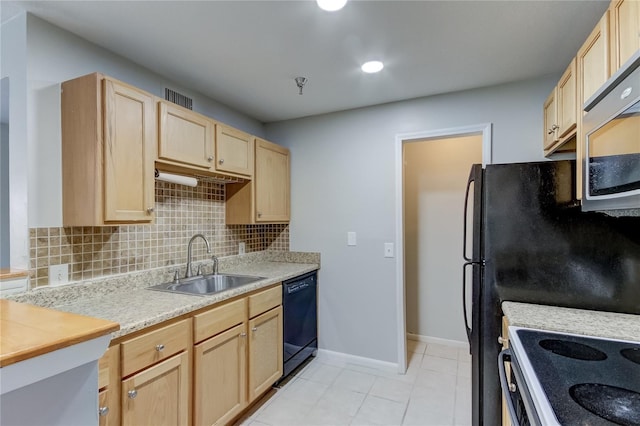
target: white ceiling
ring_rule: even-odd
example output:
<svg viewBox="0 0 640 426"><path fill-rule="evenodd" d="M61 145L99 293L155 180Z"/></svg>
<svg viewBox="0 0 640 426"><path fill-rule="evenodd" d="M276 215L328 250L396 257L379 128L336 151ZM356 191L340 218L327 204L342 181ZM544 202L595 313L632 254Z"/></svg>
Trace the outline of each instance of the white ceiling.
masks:
<svg viewBox="0 0 640 426"><path fill-rule="evenodd" d="M607 7L609 1L351 1L340 11L331 13L320 10L314 1L24 1L17 4L34 14L167 77L264 122L269 122L520 80L562 72ZM359 70L360 64L370 58L385 61L385 69L380 74L366 75ZM310 79L300 97L294 80L297 75Z"/></svg>

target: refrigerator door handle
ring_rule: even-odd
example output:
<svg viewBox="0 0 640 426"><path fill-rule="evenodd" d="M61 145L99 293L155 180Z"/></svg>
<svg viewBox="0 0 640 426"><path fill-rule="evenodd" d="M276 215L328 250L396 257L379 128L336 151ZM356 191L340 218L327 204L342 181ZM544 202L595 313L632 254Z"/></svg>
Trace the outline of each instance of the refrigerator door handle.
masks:
<svg viewBox="0 0 640 426"><path fill-rule="evenodd" d="M463 257L465 261L472 261L472 259L468 256L467 251L467 231L468 209L468 203L471 184L474 183L475 185L475 174L473 168L468 179L465 192L464 212L463 219Z"/></svg>
<svg viewBox="0 0 640 426"><path fill-rule="evenodd" d="M467 312L466 293L466 270L467 266L471 266L477 264L477 262L472 262L468 261L463 264L463 275L462 280L463 278L462 293L462 302L465 328L469 344L471 345L471 338L472 330L469 326L468 316Z"/></svg>

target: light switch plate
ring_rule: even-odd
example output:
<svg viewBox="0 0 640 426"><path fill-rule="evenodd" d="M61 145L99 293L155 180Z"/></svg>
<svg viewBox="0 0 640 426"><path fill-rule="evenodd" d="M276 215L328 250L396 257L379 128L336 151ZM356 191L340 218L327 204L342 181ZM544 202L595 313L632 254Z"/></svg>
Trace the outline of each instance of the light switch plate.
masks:
<svg viewBox="0 0 640 426"><path fill-rule="evenodd" d="M69 282L69 274L68 272L69 268L69 264L61 264L57 265L49 265L49 286L57 286L65 284Z"/></svg>
<svg viewBox="0 0 640 426"><path fill-rule="evenodd" d="M355 246L357 245L356 236L356 232L348 232L347 235L347 245L350 246Z"/></svg>
<svg viewBox="0 0 640 426"><path fill-rule="evenodd" d="M385 243L384 246L384 257L387 258L393 258L394 256L394 244L392 243Z"/></svg>
<svg viewBox="0 0 640 426"><path fill-rule="evenodd" d="M241 254L245 254L245 242L239 242L238 249L238 254L243 255Z"/></svg>

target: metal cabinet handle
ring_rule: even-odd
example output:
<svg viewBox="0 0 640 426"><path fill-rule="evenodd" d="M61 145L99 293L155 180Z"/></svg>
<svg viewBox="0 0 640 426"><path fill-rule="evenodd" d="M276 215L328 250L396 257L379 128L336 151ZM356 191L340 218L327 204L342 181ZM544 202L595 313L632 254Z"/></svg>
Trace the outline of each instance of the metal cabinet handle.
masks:
<svg viewBox="0 0 640 426"><path fill-rule="evenodd" d="M213 156L209 156L207 159L207 161L211 162L211 160L212 162L214 158Z"/></svg>
<svg viewBox="0 0 640 426"><path fill-rule="evenodd" d="M247 332L241 332L239 336L244 338L244 336L245 338L247 334L245 333Z"/></svg>
<svg viewBox="0 0 640 426"><path fill-rule="evenodd" d="M223 164L224 163L224 159L220 159L219 162L219 164Z"/></svg>
<svg viewBox="0 0 640 426"><path fill-rule="evenodd" d="M137 390L134 389L127 392L128 396L129 399L133 399L137 397Z"/></svg>
<svg viewBox="0 0 640 426"><path fill-rule="evenodd" d="M553 124L551 128L552 131L554 131L560 128L559 127L557 124Z"/></svg>
<svg viewBox="0 0 640 426"><path fill-rule="evenodd" d="M109 408L105 406L101 407L99 407L98 412L99 416L102 417L106 416L109 412Z"/></svg>
<svg viewBox="0 0 640 426"><path fill-rule="evenodd" d="M155 350L159 352L161 352L165 349L165 345L163 344L158 344L157 346L156 344Z"/></svg>
<svg viewBox="0 0 640 426"><path fill-rule="evenodd" d="M505 340L502 336L498 336L498 340L497 338L499 344L502 344L500 345L504 344Z"/></svg>
<svg viewBox="0 0 640 426"><path fill-rule="evenodd" d="M153 213L155 209L152 207L148 208L146 209L148 210L146 210L148 214L149 214Z"/></svg>
<svg viewBox="0 0 640 426"><path fill-rule="evenodd" d="M257 213L258 217L261 217L263 215L261 214L263 213L259 212Z"/></svg>
<svg viewBox="0 0 640 426"><path fill-rule="evenodd" d="M548 134L550 134L554 133L554 130L550 129L548 130Z"/></svg>
<svg viewBox="0 0 640 426"><path fill-rule="evenodd" d="M257 327L253 327L252 330L253 332L257 332L258 328Z"/></svg>

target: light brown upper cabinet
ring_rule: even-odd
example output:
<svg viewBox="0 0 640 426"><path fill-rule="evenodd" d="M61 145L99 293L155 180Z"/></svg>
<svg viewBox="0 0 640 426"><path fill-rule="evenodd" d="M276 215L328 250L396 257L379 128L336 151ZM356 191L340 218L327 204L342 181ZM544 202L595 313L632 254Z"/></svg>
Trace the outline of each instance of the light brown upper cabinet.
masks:
<svg viewBox="0 0 640 426"><path fill-rule="evenodd" d="M253 181L227 185L226 198L226 224L279 223L288 222L290 218L290 165L289 161L290 155L288 149L256 137L255 142L255 164Z"/></svg>
<svg viewBox="0 0 640 426"><path fill-rule="evenodd" d="M582 46L579 50L576 58L577 64L577 124L576 165L576 195L577 199L582 199L582 178L584 153L583 155L584 134L582 124L584 113L583 109L585 101L590 97L606 82L610 75L609 32L609 11L605 11L603 16Z"/></svg>
<svg viewBox="0 0 640 426"><path fill-rule="evenodd" d="M216 124L216 170L223 173L230 173L249 177L253 175L254 167L254 137L246 133L220 123Z"/></svg>
<svg viewBox="0 0 640 426"><path fill-rule="evenodd" d="M288 149L261 139L256 138L255 183L256 189L255 193L256 203L256 222L279 222L288 221L290 217L290 166L289 161L290 155Z"/></svg>
<svg viewBox="0 0 640 426"><path fill-rule="evenodd" d="M561 148L565 149L564 145L576 134L576 60L574 58L569 65L561 77L557 85L544 103L544 145L545 155L548 155L559 150ZM575 143L571 143L571 149L575 150Z"/></svg>
<svg viewBox="0 0 640 426"><path fill-rule="evenodd" d="M159 124L160 134L159 139L158 160L185 167L206 170L212 170L214 165L214 123L209 118L182 107L166 101L159 101Z"/></svg>
<svg viewBox="0 0 640 426"><path fill-rule="evenodd" d="M609 9L610 26L611 74L615 73L640 47L640 1L636 0L613 0Z"/></svg>
<svg viewBox="0 0 640 426"><path fill-rule="evenodd" d="M543 147L545 152L558 141L557 132L558 125L557 124L557 86L552 89L552 90L543 105L544 129Z"/></svg>
<svg viewBox="0 0 640 426"><path fill-rule="evenodd" d="M63 226L99 226L112 224L149 223L154 221L154 164L157 143L155 103L151 95L131 86L100 74L94 73L62 83L61 106L63 202Z"/></svg>

